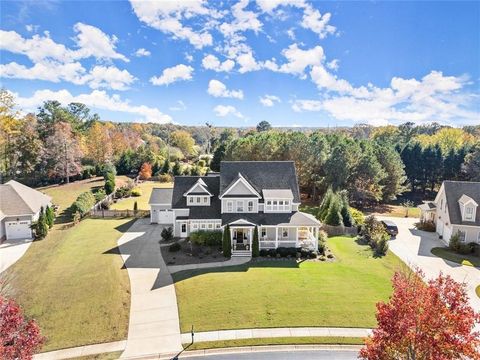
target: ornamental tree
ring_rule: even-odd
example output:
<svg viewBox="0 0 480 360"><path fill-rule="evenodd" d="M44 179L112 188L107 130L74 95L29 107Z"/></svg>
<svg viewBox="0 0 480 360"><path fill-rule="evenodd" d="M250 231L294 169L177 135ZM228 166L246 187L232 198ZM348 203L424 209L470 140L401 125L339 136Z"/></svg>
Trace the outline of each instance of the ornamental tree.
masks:
<svg viewBox="0 0 480 360"><path fill-rule="evenodd" d="M146 162L142 164L139 174L141 180L147 180L151 178L152 176L152 167L150 163Z"/></svg>
<svg viewBox="0 0 480 360"><path fill-rule="evenodd" d="M20 307L12 299L8 300L0 295L0 359L10 360L19 359L26 360L31 359L35 352L39 351L45 339L41 335L39 327L34 320L27 320L24 316Z"/></svg>
<svg viewBox="0 0 480 360"><path fill-rule="evenodd" d="M376 316L378 325L371 336L367 338L365 346L360 352L360 358L371 360L443 360L470 358L476 360L480 359L480 332L475 331L475 326L480 323L480 314L475 312L469 304L464 284L457 283L451 277L440 274L438 278L424 282L424 274L418 270L414 272L396 272L393 278L393 293L388 303L378 302Z"/></svg>
<svg viewBox="0 0 480 360"><path fill-rule="evenodd" d="M230 227L227 225L224 230L223 232L223 236L222 243L223 254L226 258L230 258L231 256L231 242Z"/></svg>

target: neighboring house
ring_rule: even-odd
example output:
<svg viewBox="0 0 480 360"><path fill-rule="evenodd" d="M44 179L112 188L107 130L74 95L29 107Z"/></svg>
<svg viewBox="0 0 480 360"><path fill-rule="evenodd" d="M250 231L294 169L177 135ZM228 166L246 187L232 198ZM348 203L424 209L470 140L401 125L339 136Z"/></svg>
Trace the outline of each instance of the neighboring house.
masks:
<svg viewBox="0 0 480 360"><path fill-rule="evenodd" d="M480 243L480 211L479 207L480 201L480 182L450 181L444 181L434 201L420 205L422 219L435 221L436 227L436 231L444 242L448 244L452 235L458 233L462 242L475 242Z"/></svg>
<svg viewBox="0 0 480 360"><path fill-rule="evenodd" d="M32 231L30 227L32 223L38 219L41 207L45 208L51 204L51 198L48 196L38 191L11 179L7 183L0 185L0 240L24 239L28 239L32 238Z"/></svg>
<svg viewBox="0 0 480 360"><path fill-rule="evenodd" d="M254 227L258 226L260 248L265 249L281 247L301 247L317 249L320 223L314 216L299 211L300 195L294 163L290 161L222 161L220 173L214 173L203 176L175 176L174 189L153 189L149 203L151 207L151 219L152 223L172 224L175 236L185 238L193 231L204 230L220 230L229 224L231 233L233 255L249 255L251 251Z"/></svg>

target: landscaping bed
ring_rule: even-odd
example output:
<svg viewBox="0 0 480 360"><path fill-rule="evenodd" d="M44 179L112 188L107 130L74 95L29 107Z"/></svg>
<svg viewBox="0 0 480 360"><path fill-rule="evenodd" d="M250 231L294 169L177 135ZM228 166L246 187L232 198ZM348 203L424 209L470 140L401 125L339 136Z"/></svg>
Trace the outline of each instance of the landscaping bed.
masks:
<svg viewBox="0 0 480 360"><path fill-rule="evenodd" d="M327 245L335 255L336 261L329 262L311 261L264 261L260 260L242 265L198 270L181 271L172 275L175 283L182 332L190 331L192 324L197 331L267 327L322 326L370 328L376 326L375 313L375 304L379 301L387 301L391 293L391 278L395 270L399 270L403 263L389 251L384 257L374 257L369 246L358 244L353 237L334 237L328 239Z"/></svg>
<svg viewBox="0 0 480 360"><path fill-rule="evenodd" d="M174 242L161 247L162 257L167 265L176 265L199 264L213 262L218 262L227 261L228 259L223 256L222 250L221 246L211 246L192 244L187 240L177 240ZM168 244L162 241L161 244ZM172 245L177 244L179 245Z"/></svg>
<svg viewBox="0 0 480 360"><path fill-rule="evenodd" d="M431 249L431 253L436 256L449 261L459 264L463 265L476 267L480 267L480 257L474 255L468 254L460 254L453 251L446 247L435 247Z"/></svg>

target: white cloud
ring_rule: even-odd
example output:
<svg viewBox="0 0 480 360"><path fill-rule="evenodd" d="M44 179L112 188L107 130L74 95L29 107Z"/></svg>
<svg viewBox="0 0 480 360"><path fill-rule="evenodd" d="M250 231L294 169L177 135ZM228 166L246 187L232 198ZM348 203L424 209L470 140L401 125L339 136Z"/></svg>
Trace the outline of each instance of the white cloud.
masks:
<svg viewBox="0 0 480 360"><path fill-rule="evenodd" d="M185 60L190 63L193 62L194 59L192 55L187 53L185 53Z"/></svg>
<svg viewBox="0 0 480 360"><path fill-rule="evenodd" d="M183 111L187 109L187 108L184 102L180 100L178 100L175 106L170 107L169 110L174 111Z"/></svg>
<svg viewBox="0 0 480 360"><path fill-rule="evenodd" d="M194 70L193 67L182 64L178 65L164 69L161 76L157 77L151 77L150 82L154 85L168 85L177 81L183 81L192 79L192 74Z"/></svg>
<svg viewBox="0 0 480 360"><path fill-rule="evenodd" d="M226 86L226 85L219 81L214 79L212 79L209 83L207 91L208 93L209 94L215 97L231 98L242 99L244 95L242 90L228 90Z"/></svg>
<svg viewBox="0 0 480 360"><path fill-rule="evenodd" d="M72 102L79 102L95 109L106 110L116 112L133 114L139 116L138 121L160 123L168 123L173 120L170 116L161 112L158 108L150 107L143 105L132 105L129 100L122 100L119 95L108 95L106 91L94 90L90 93L81 94L74 96L67 89L57 91L47 90L38 90L30 97L20 97L16 94L16 101L19 107L25 111L33 111L45 101L54 99L65 105Z"/></svg>
<svg viewBox="0 0 480 360"><path fill-rule="evenodd" d="M268 107L273 107L275 103L276 102L280 103L281 102L280 98L274 95L268 95L268 94L263 97L260 97L260 103L265 106Z"/></svg>
<svg viewBox="0 0 480 360"><path fill-rule="evenodd" d="M218 58L214 55L210 54L206 56L205 56L202 61L202 66L206 69L212 70L218 72L229 72L234 68L235 64L234 60L228 59L223 62L220 62Z"/></svg>
<svg viewBox="0 0 480 360"><path fill-rule="evenodd" d="M258 63L253 56L252 52L247 52L249 53L244 53L240 55L236 58L237 63L240 65L239 71L240 73L244 73L252 71L259 70L263 67Z"/></svg>
<svg viewBox="0 0 480 360"><path fill-rule="evenodd" d="M226 105L228 106L222 105L217 105L213 110L218 117L225 117L231 115L232 115L239 118L244 118L244 117L234 106Z"/></svg>
<svg viewBox="0 0 480 360"><path fill-rule="evenodd" d="M243 32L249 30L253 31L254 33L258 33L261 29L263 24L258 18L258 14L252 11L245 10L249 3L249 0L240 0L232 7L232 11L233 21L229 23L223 22L219 27L219 29L227 39L239 32Z"/></svg>
<svg viewBox="0 0 480 360"><path fill-rule="evenodd" d="M196 31L192 28L182 24L182 21L188 19L199 16L212 17L219 17L218 11L206 8L206 2L202 0L176 1L155 1L129 0L135 13L139 20L154 28L166 33L172 34L174 38L176 38L189 41L195 48L202 48L208 45L212 45L213 41L211 34L203 30Z"/></svg>
<svg viewBox="0 0 480 360"><path fill-rule="evenodd" d="M303 18L301 23L302 27L306 28L319 35L321 39L325 38L327 35L335 33L336 29L335 27L329 24L330 19L332 14L326 13L322 15L319 10L315 9L312 5L307 5L304 9L304 13Z"/></svg>
<svg viewBox="0 0 480 360"><path fill-rule="evenodd" d="M98 59L119 59L128 62L129 60L123 55L116 52L115 50L118 39L115 35L109 36L99 29L99 28L79 22L74 25L74 29L77 33L75 40L79 48L76 52L78 57L85 58L92 56Z"/></svg>
<svg viewBox="0 0 480 360"><path fill-rule="evenodd" d="M292 108L295 112L310 111L320 111L322 107L322 102L318 100L297 100L293 103Z"/></svg>
<svg viewBox="0 0 480 360"><path fill-rule="evenodd" d="M126 70L120 70L113 66L96 66L91 70L87 79L89 86L94 89L101 88L110 88L114 90L127 90L132 83L137 79Z"/></svg>
<svg viewBox="0 0 480 360"><path fill-rule="evenodd" d="M135 56L138 57L147 57L151 55L151 54L152 53L144 48L140 48L135 52Z"/></svg>
<svg viewBox="0 0 480 360"><path fill-rule="evenodd" d="M331 70L336 71L338 70L339 66L339 61L338 59L334 59L329 62L326 63L326 67Z"/></svg>
<svg viewBox="0 0 480 360"><path fill-rule="evenodd" d="M289 61L279 67L278 71L286 73L295 74L299 75L303 74L306 68L310 66L319 65L323 62L324 58L324 52L322 46L315 46L314 48L305 50L300 49L297 44L292 44L287 48L282 51L282 55Z"/></svg>
<svg viewBox="0 0 480 360"><path fill-rule="evenodd" d="M24 26L28 32L37 32L39 28L39 25L28 24Z"/></svg>

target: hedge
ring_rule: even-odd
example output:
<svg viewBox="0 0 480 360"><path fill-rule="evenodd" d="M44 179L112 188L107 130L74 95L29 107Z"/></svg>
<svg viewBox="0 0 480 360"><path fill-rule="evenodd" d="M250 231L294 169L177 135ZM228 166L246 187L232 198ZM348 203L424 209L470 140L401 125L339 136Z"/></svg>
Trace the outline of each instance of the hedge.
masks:
<svg viewBox="0 0 480 360"><path fill-rule="evenodd" d="M84 216L95 204L95 197L92 192L88 191L81 194L80 194L72 205L72 212L73 214L77 212L82 216Z"/></svg>
<svg viewBox="0 0 480 360"><path fill-rule="evenodd" d="M197 231L194 231L190 233L190 240L194 243L198 245L218 246L222 244L222 232L217 230L201 230Z"/></svg>

